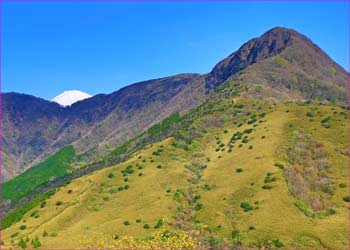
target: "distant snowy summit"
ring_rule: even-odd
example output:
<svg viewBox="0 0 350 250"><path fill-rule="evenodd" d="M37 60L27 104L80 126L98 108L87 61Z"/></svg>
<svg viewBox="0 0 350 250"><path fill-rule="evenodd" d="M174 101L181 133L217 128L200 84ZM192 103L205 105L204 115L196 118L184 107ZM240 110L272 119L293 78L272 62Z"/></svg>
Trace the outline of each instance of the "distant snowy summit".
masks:
<svg viewBox="0 0 350 250"><path fill-rule="evenodd" d="M65 91L53 98L51 101L59 104L64 107L72 105L74 103L91 97L92 96L88 94L81 91L75 90L71 90L69 91Z"/></svg>

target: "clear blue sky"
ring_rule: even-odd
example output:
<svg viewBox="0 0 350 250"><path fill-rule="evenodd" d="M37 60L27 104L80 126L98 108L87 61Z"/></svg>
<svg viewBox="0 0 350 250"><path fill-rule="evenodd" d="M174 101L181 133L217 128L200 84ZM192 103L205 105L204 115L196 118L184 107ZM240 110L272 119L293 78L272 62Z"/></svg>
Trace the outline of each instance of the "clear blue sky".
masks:
<svg viewBox="0 0 350 250"><path fill-rule="evenodd" d="M152 2L147 3L133 2L126 3L110 2L103 3L77 2L46 3L4 2L2 8L2 91L6 92L13 91L30 94L50 99L64 90L78 89L92 94L113 92L124 86L139 81L187 72L206 73L220 60L236 50L246 41L260 35L272 27L281 26L295 29L309 37L338 63L349 70L349 2L325 3L297 2L299 3L257 2L240 3L236 2L194 2L190 3Z"/></svg>

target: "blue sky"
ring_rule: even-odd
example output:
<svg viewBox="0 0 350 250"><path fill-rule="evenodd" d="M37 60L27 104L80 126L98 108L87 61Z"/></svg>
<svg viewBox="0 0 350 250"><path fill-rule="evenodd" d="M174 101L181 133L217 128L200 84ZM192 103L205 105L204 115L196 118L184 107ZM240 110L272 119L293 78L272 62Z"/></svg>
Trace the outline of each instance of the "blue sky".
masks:
<svg viewBox="0 0 350 250"><path fill-rule="evenodd" d="M188 72L199 73L208 73L217 62L236 50L245 42L276 26L282 26L295 29L307 36L344 68L349 69L349 2L322 2L318 3L304 2L245 2L193 2L189 3L179 2L131 2L127 3L109 2L102 3L86 2L33 2L4 2L2 6L2 92L12 91L30 94L47 99L51 99L62 91L76 89L92 94L113 92L134 82Z"/></svg>

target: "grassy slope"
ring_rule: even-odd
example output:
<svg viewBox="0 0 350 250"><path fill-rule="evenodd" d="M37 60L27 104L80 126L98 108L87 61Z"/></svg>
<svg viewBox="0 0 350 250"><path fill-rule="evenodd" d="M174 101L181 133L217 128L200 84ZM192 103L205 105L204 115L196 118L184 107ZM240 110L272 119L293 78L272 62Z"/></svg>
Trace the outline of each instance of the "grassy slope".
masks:
<svg viewBox="0 0 350 250"><path fill-rule="evenodd" d="M59 190L47 203L45 208L36 207L32 210L39 210L39 218L30 217L32 211L26 214L24 220L1 232L6 246L10 245L11 237L16 232L21 233L12 238L16 243L22 236L33 238L38 235L44 246L57 247L82 246L84 237L93 237L99 233L114 235L128 235L141 238L151 235L158 220L163 218L167 227L179 226L183 228L201 228L205 236L231 243L231 231L236 228L240 233L239 237L244 245L261 245L267 241L279 239L285 246L343 248L348 243L347 204L342 199L348 190L339 188L337 184L346 182L348 175L347 157L334 150L337 147L345 150L345 120L339 107L287 104L264 109L267 114L249 137L249 142L240 148L235 144L231 153L225 145L225 151L217 151L216 136L226 145L234 132L254 127L246 124L238 128L234 122L236 118L218 111L208 116L224 118L225 122L214 127L204 122L208 117L198 118L192 125L202 136L195 138L188 151L172 146L174 138L170 138L145 149L135 154L126 162L77 179ZM284 147L289 144L295 130L311 133L319 142L324 144L332 167L330 173L337 187L332 200L337 213L322 219L308 217L294 205L295 198L290 195L282 170L273 165L277 162L285 160ZM202 209L195 211L180 199L173 200L176 189L188 190L190 187L201 196L198 203L203 205ZM184 166L194 162L206 162L207 167L200 172L202 176L196 185L187 181L191 174ZM277 179L271 190L262 189L265 176L270 171ZM305 113L315 107L322 112L311 123ZM134 173L128 175L128 182L124 182L121 171L129 165L133 165ZM173 218L185 211L189 211L193 215L189 221ZM332 115L331 128L325 129L319 120ZM245 213L240 206L241 202L249 202L255 208L251 211ZM117 192L109 192L127 184L129 189ZM163 151L157 156L151 154L162 147ZM57 236L41 237L44 231ZM212 187L209 191L201 187L207 183ZM26 230L18 230L22 224L28 225ZM142 165L143 169L136 169L135 163ZM124 226L123 221L130 221L130 226ZM145 223L150 225L150 229L142 228ZM237 173L235 168L242 168L243 172ZM63 201L63 205L56 206L57 201ZM249 226L254 226L255 230L248 230ZM207 133L200 132L205 127ZM115 175L111 178L107 177L111 173ZM141 219L141 223L136 223L136 219ZM257 110L257 106L248 109ZM238 119L247 120L246 116ZM226 106L232 101L227 100ZM160 163L162 168L156 168ZM73 190L69 195L68 190Z"/></svg>
<svg viewBox="0 0 350 250"><path fill-rule="evenodd" d="M12 200L17 201L21 198L26 196L30 194L39 186L49 182L51 178L57 178L65 176L72 169L69 164L72 160L75 154L74 148L72 146L68 146L63 148L55 154L36 166L34 166L20 175L2 184L2 200Z"/></svg>

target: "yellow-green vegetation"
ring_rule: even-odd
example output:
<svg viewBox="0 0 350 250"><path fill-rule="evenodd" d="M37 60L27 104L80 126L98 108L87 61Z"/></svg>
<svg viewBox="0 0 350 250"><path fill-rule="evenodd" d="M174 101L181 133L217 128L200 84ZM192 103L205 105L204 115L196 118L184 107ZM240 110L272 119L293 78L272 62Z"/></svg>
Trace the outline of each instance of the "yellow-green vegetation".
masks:
<svg viewBox="0 0 350 250"><path fill-rule="evenodd" d="M284 247L345 249L348 245L349 226L348 221L348 168L349 154L346 143L347 119L348 112L340 107L310 103L271 104L257 100L247 99L243 100L227 97L210 103L205 111L185 127L179 130L171 137L148 146L134 154L125 162L76 179L58 189L54 195L25 214L21 221L2 231L4 247L16 246L26 239L37 239L43 247L168 248L190 249L210 246L214 247L235 246L280 248Z"/></svg>

